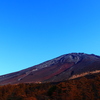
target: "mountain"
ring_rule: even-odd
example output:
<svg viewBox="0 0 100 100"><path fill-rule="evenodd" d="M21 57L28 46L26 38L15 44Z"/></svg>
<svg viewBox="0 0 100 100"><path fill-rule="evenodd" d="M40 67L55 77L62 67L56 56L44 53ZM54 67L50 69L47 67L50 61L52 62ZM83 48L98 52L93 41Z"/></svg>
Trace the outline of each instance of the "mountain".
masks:
<svg viewBox="0 0 100 100"><path fill-rule="evenodd" d="M0 76L0 85L12 84L25 83L33 83L50 82L56 82L72 79L76 78L90 74L99 73L100 71L100 56L95 55L93 54L77 53L69 53L71 54L66 54L53 59L42 63L38 65L33 66L23 70L8 74Z"/></svg>

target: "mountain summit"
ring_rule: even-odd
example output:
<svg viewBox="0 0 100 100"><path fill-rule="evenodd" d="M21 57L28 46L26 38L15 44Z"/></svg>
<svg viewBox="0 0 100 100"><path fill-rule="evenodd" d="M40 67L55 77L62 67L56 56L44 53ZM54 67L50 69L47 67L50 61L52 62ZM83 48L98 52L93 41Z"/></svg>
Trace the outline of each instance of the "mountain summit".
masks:
<svg viewBox="0 0 100 100"><path fill-rule="evenodd" d="M72 79L83 76L89 74L95 73L99 73L100 71L100 56L95 55L93 54L77 53L69 53L71 54L66 54L53 59L42 63L38 65L33 66L23 70L8 74L0 76L0 85L10 84L27 83L33 83L50 82L57 82L66 80L71 79Z"/></svg>

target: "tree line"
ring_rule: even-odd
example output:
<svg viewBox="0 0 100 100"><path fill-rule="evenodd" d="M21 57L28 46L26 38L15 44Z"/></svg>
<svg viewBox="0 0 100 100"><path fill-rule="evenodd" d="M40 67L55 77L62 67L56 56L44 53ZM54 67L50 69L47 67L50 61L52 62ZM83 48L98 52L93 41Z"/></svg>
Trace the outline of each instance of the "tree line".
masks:
<svg viewBox="0 0 100 100"><path fill-rule="evenodd" d="M8 84L9 85L0 86L0 100L100 100L100 74L91 74L93 75L88 75L83 77L71 80L61 82L49 83L23 83L14 85Z"/></svg>

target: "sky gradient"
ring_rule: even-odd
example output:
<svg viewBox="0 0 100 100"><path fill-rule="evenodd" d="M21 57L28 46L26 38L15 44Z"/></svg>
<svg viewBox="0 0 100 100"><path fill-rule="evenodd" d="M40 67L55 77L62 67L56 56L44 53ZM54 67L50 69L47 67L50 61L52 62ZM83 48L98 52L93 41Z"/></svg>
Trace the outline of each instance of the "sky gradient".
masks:
<svg viewBox="0 0 100 100"><path fill-rule="evenodd" d="M54 58L64 54L75 52L84 52L84 53L100 55L100 0L0 0L0 75L1 75L21 70L32 66Z"/></svg>

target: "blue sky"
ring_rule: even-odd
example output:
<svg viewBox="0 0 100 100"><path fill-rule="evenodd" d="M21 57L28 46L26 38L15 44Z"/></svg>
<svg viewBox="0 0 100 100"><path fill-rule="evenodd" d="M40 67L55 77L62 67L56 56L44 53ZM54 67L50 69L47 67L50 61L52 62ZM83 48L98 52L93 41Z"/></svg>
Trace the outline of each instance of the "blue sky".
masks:
<svg viewBox="0 0 100 100"><path fill-rule="evenodd" d="M82 52L90 54L92 53L98 55L100 55L100 0L0 0L0 75L1 75L21 70L43 62L59 56L65 54L75 52Z"/></svg>

